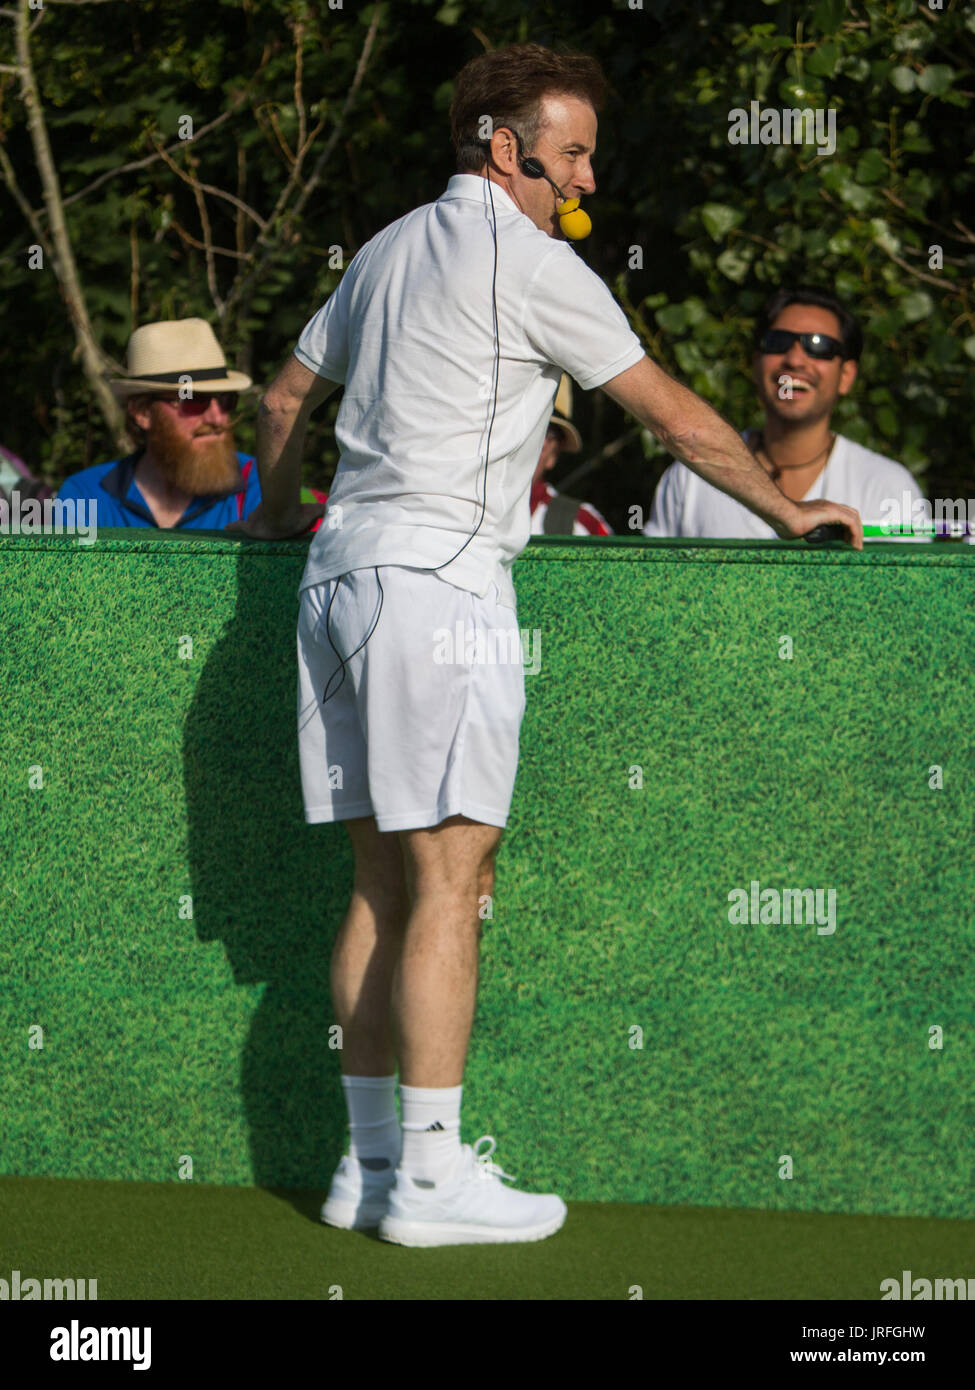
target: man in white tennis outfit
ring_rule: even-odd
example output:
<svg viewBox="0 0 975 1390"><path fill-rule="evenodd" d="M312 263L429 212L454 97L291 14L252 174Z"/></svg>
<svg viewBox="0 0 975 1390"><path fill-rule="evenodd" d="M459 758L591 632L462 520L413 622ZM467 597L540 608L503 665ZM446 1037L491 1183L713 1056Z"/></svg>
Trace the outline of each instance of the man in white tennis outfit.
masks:
<svg viewBox="0 0 975 1390"><path fill-rule="evenodd" d="M494 1139L460 1143L462 1081L476 998L480 899L493 890L493 861L510 809L525 700L522 654L504 663L477 659L488 628L518 629L512 566L530 537L530 486L563 370L585 390L600 386L690 465L752 507L788 539L829 521L845 524L857 549L863 537L856 511L828 502L798 506L782 495L732 430L709 406L650 362L608 289L568 244L556 205L595 191L591 166L605 84L596 61L521 44L482 54L458 74L450 117L459 168L441 197L384 228L359 251L262 400L257 426L262 507L234 528L256 538L284 539L305 532L323 507L299 502L301 457L308 415L341 384L346 389L334 428L341 455L323 521L312 542L300 588L298 725L302 785L307 822L346 821L355 859L353 894L333 951L333 1018L343 1029L342 1074L352 1141L333 1178L321 1218L333 1227L378 1229L382 1239L413 1246L538 1240L558 1231L567 1213L561 1197L516 1191L492 1156ZM394 1106L398 1064L402 1126ZM459 623L470 640L450 645Z"/></svg>

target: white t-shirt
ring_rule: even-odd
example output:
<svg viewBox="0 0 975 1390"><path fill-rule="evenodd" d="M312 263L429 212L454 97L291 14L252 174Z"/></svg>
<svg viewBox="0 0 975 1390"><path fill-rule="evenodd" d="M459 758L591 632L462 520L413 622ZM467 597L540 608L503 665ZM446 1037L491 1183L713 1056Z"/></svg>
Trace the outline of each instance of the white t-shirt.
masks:
<svg viewBox="0 0 975 1390"><path fill-rule="evenodd" d="M333 294L304 328L294 354L305 367L346 386L334 429L340 456L323 523L312 540L300 589L358 568L380 565L438 566L441 578L483 596L495 581L506 606L516 607L510 568L531 537L529 492L563 370L585 390L598 387L641 360L645 351L607 287L566 242L550 238L535 226L500 187L474 174L456 174L436 202L420 207L382 230L358 251ZM500 333L499 383L494 418L495 336L492 288L495 249L490 195L497 218L497 315ZM485 469L489 425L490 455Z"/></svg>
<svg viewBox="0 0 975 1390"><path fill-rule="evenodd" d="M913 502L925 496L909 469L838 434L826 465L803 500L824 499L856 508L863 523L911 523ZM655 491L650 518L642 533L654 537L696 537L758 539L778 539L775 531L749 508L704 480L680 460L667 467ZM891 537L885 539L917 542L931 537ZM905 505L904 494L910 495L910 505Z"/></svg>

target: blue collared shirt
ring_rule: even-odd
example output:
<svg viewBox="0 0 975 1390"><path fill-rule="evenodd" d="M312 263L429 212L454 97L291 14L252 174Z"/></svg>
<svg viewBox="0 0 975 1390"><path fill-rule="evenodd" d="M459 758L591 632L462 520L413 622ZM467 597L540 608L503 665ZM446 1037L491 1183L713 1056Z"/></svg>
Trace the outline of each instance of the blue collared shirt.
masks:
<svg viewBox="0 0 975 1390"><path fill-rule="evenodd" d="M125 528L158 526L135 480L135 470L141 456L140 450L121 459L83 469L67 478L58 491L57 498L67 500L94 500L97 504L96 522L99 528ZM172 529L199 529L222 530L231 522L248 516L260 503L261 497L257 466L254 458L238 452L236 456L241 469L244 485L239 492L220 498L207 495L194 497Z"/></svg>

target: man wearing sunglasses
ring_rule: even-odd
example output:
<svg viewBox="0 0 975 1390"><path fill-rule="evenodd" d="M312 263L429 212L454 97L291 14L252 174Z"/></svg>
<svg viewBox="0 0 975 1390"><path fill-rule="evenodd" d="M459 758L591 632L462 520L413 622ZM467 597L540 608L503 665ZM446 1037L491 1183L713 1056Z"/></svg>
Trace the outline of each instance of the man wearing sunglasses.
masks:
<svg viewBox="0 0 975 1390"><path fill-rule="evenodd" d="M744 439L757 460L788 499L798 502L829 498L856 509L864 521L910 520L910 516L891 516L892 499L924 497L912 474L902 465L831 430L831 416L839 398L848 394L856 381L863 334L854 316L831 294L806 286L781 290L770 298L757 327L752 373L765 418L761 428L745 430ZM668 466L656 488L650 520L644 528L645 535L754 539L776 539L776 533L759 516L691 471L680 461Z"/></svg>
<svg viewBox="0 0 975 1390"><path fill-rule="evenodd" d="M233 423L239 392L252 386L250 377L229 369L211 327L201 318L147 324L135 330L128 345L128 376L111 382L112 389L127 407L127 429L138 446L135 452L121 459L87 468L69 477L58 491L58 498L97 502L97 526L219 530L255 511L261 499L256 460L234 450Z"/></svg>

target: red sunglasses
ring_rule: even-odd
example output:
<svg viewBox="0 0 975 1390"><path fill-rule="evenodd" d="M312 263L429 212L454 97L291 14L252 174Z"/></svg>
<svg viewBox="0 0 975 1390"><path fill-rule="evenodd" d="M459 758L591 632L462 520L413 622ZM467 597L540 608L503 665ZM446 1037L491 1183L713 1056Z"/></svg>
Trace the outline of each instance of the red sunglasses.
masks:
<svg viewBox="0 0 975 1390"><path fill-rule="evenodd" d="M239 396L237 392L224 392L194 395L193 397L180 399L181 398L156 397L164 403L176 407L181 416L201 416L207 411L212 400L216 400L221 411L231 415L236 408Z"/></svg>

